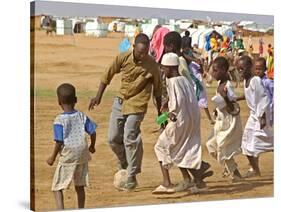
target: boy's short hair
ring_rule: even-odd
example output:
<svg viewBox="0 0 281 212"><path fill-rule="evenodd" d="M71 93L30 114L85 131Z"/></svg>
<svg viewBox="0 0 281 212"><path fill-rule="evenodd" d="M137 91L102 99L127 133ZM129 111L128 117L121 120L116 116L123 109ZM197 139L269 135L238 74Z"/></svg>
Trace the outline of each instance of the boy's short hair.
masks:
<svg viewBox="0 0 281 212"><path fill-rule="evenodd" d="M72 104L76 103L77 99L76 98L76 94L75 87L72 85L68 83L63 83L65 84L61 84L57 89L57 95L60 103L65 104Z"/></svg>
<svg viewBox="0 0 281 212"><path fill-rule="evenodd" d="M181 36L178 32L174 31L170 32L169 32L164 36L164 40L163 42L165 46L173 45L177 50L180 50L181 48L181 44L182 40Z"/></svg>
<svg viewBox="0 0 281 212"><path fill-rule="evenodd" d="M257 58L255 62L261 62L265 69L264 70L265 72L266 68L266 61L264 57L261 57Z"/></svg>
<svg viewBox="0 0 281 212"><path fill-rule="evenodd" d="M243 55L245 56L241 56L238 60L238 61L242 61L246 66L248 69L251 69L253 65L252 59L247 55Z"/></svg>
<svg viewBox="0 0 281 212"><path fill-rule="evenodd" d="M219 66L223 68L227 71L228 71L229 67L229 63L227 59L225 57L221 56L217 57L214 61L213 64L217 64Z"/></svg>
<svg viewBox="0 0 281 212"><path fill-rule="evenodd" d="M135 44L141 43L145 45L145 46L149 46L150 42L149 38L146 34L142 33L139 33L135 38L134 44L137 45Z"/></svg>

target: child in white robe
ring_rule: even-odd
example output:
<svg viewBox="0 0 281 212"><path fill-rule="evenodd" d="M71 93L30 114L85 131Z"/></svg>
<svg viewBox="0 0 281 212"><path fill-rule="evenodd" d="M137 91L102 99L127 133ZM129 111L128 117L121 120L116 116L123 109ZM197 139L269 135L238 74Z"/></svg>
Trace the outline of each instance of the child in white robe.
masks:
<svg viewBox="0 0 281 212"><path fill-rule="evenodd" d="M244 132L242 139L242 150L243 154L247 156L251 167L248 171L245 177L260 176L260 170L258 160L260 154L264 152L273 151L273 131L270 125L270 100L262 83L262 80L257 76L253 76L252 71L253 64L251 58L247 56L242 56L238 61L237 67L244 78L244 92L246 101L248 106L250 110L250 114L245 127Z"/></svg>
<svg viewBox="0 0 281 212"><path fill-rule="evenodd" d="M230 176L233 182L243 179L239 171L234 159L234 155L241 153L242 126L240 117L239 113L240 111L238 103L236 103L236 96L233 88L229 80L228 70L229 68L229 64L228 60L224 57L217 57L213 63L213 70L212 75L219 83L216 94L212 99L212 100L215 105L216 109L215 108L216 118L213 134L208 140L206 145L210 155L214 157L224 168L223 176Z"/></svg>
<svg viewBox="0 0 281 212"><path fill-rule="evenodd" d="M175 192L169 176L169 169L173 164L180 168L184 168L190 171L199 170L201 166L200 116L200 113L197 101L192 86L184 76L180 76L178 71L179 59L176 53L168 53L163 56L161 64L166 76L167 88L169 100L168 104L170 121L165 129L161 134L154 148L158 160L160 165L163 176L163 183L152 192L154 194L173 193Z"/></svg>

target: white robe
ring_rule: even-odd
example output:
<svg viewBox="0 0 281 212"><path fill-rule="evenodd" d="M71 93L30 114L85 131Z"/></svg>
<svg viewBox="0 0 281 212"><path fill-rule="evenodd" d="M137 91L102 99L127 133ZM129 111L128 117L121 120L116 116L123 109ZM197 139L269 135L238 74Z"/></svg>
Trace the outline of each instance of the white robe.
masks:
<svg viewBox="0 0 281 212"><path fill-rule="evenodd" d="M243 136L242 141L242 151L245 155L257 157L261 153L269 151L273 151L273 130L270 124L270 101L263 86L260 77L253 77L250 82L250 83L247 89L244 81L244 91L246 99L247 104L250 110L250 115L248 119L245 127ZM260 119L265 112L266 116L266 126L262 129L260 129Z"/></svg>
<svg viewBox="0 0 281 212"><path fill-rule="evenodd" d="M163 132L161 134L154 148L158 161L161 161L163 166L169 168L174 164L179 167L186 168L199 169L201 165L200 119L200 112L194 91L192 86L184 76L178 76L166 80L169 99L169 112L176 114L177 121L175 122L170 121Z"/></svg>
<svg viewBox="0 0 281 212"><path fill-rule="evenodd" d="M217 115L216 120L214 127L214 135L210 138L208 140L206 145L209 153L213 152L217 153L217 159L222 165L225 160L229 160L235 155L241 153L241 143L243 131L242 130L242 125L240 115L234 116L227 112L226 108L226 104L224 101L225 105L221 110L220 107L216 106ZM228 99L231 101L235 101L237 97L234 92L233 86L231 85L230 81L227 81L226 86ZM217 92L216 97L219 95Z"/></svg>

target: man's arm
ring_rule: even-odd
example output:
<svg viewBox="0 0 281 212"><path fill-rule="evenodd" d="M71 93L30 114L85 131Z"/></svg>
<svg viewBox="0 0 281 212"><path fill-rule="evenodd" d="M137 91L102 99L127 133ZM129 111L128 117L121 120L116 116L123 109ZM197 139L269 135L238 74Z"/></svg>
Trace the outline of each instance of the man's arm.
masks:
<svg viewBox="0 0 281 212"><path fill-rule="evenodd" d="M107 86L108 85L109 85L112 79L115 74L120 72L122 62L124 58L123 54L117 56L108 69L103 75L101 79L101 84L100 82L98 93L97 91L96 97L92 98L90 101L88 108L89 111L93 109L94 109L94 107L100 104L103 94Z"/></svg>
<svg viewBox="0 0 281 212"><path fill-rule="evenodd" d="M47 159L47 163L51 166L52 166L56 159L57 155L60 151L63 144L64 143L58 142L56 142L55 145L52 155Z"/></svg>
<svg viewBox="0 0 281 212"><path fill-rule="evenodd" d="M89 111L93 109L94 109L94 107L100 104L103 94L107 86L107 84L106 84L102 82L101 81L99 88L98 93L97 91L96 97L92 98L90 101L88 108Z"/></svg>

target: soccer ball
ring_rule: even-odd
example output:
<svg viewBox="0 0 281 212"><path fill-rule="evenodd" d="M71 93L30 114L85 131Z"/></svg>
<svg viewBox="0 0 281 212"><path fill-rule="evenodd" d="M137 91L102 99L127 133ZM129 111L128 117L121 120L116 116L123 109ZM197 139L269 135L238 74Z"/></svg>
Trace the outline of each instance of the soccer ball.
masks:
<svg viewBox="0 0 281 212"><path fill-rule="evenodd" d="M113 183L115 188L119 189L125 186L126 182L127 182L127 178L128 174L126 169L122 169L118 171L114 176L114 181Z"/></svg>

